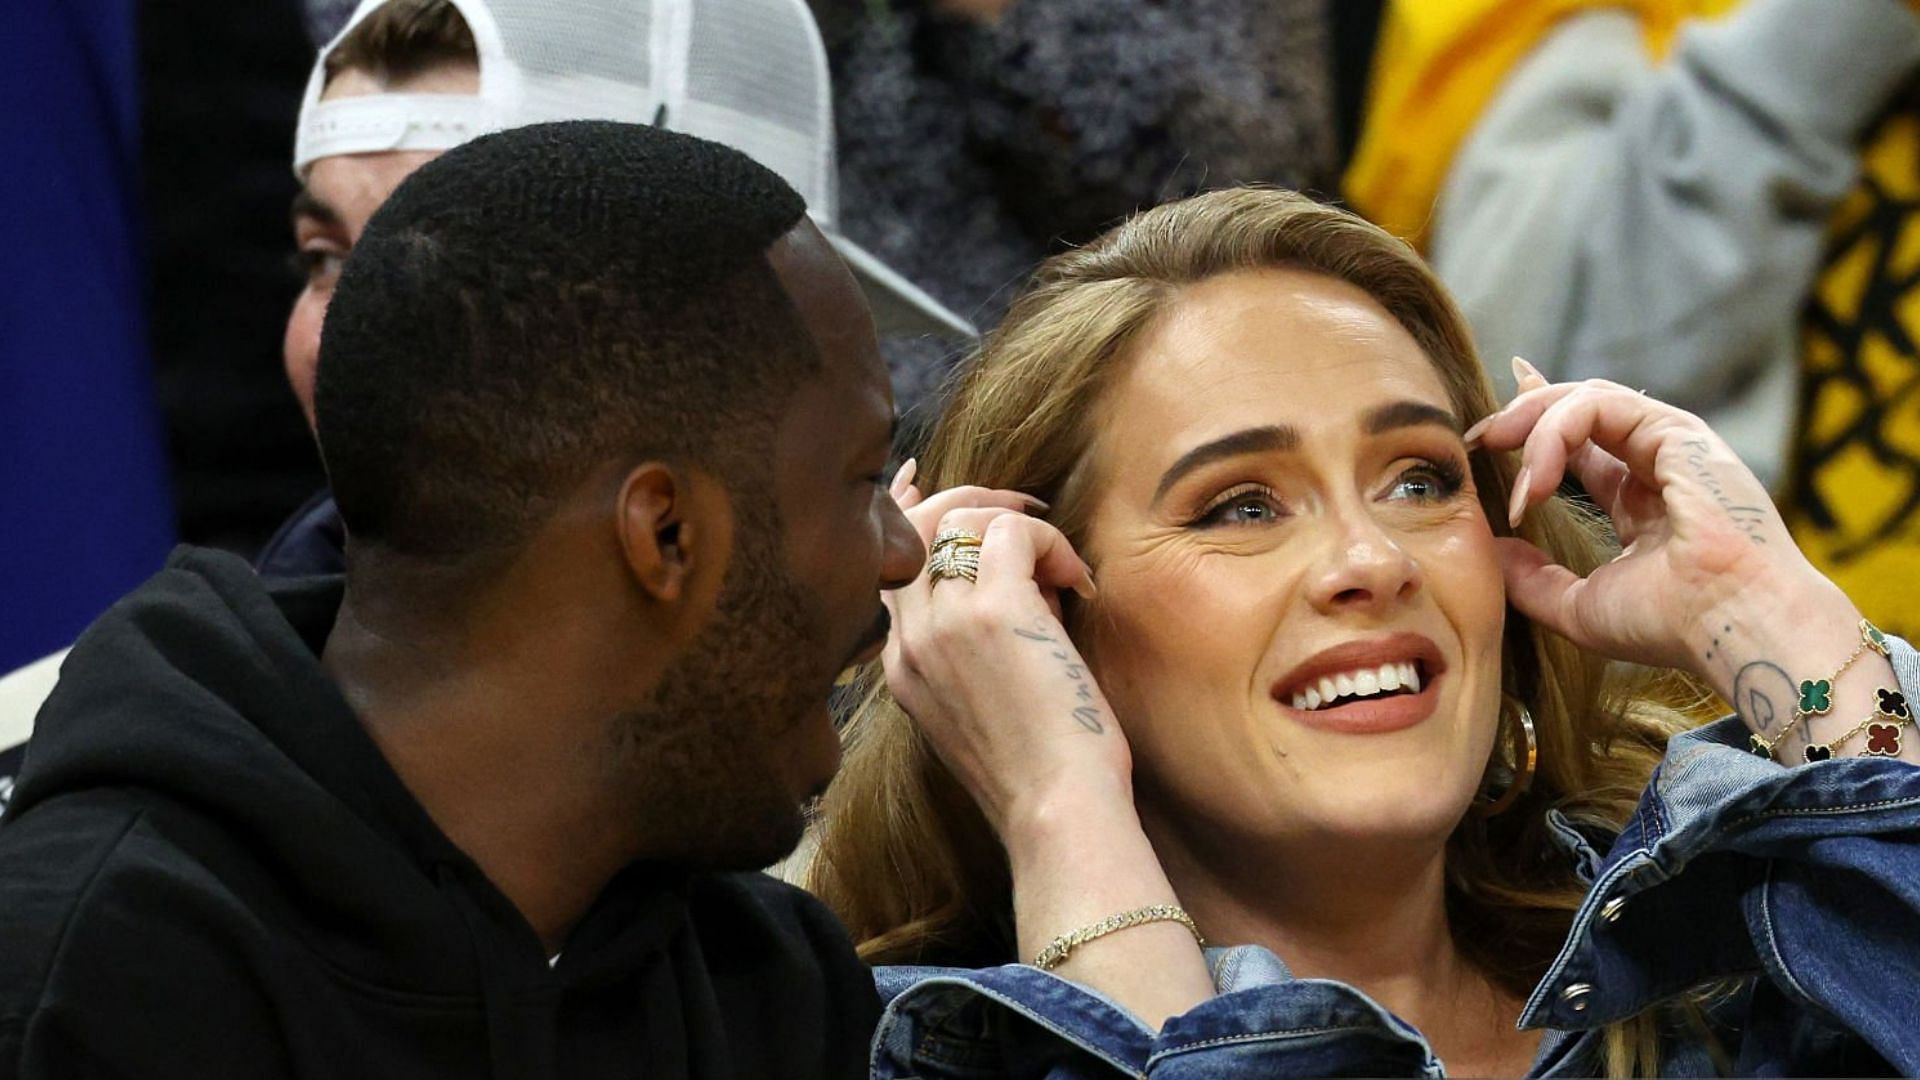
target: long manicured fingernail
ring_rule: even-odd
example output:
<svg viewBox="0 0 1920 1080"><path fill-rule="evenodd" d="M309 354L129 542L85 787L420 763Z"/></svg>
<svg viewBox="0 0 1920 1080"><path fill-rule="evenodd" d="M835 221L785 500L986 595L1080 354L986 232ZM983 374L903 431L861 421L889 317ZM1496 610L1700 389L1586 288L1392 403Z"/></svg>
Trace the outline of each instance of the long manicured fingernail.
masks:
<svg viewBox="0 0 1920 1080"><path fill-rule="evenodd" d="M1476 449L1481 439L1493 421L1499 415L1497 411L1483 418L1468 428L1463 437L1466 447L1470 450Z"/></svg>
<svg viewBox="0 0 1920 1080"><path fill-rule="evenodd" d="M1029 494L1020 493L1025 501L1029 509L1038 511L1044 513L1051 509L1051 505L1047 502Z"/></svg>
<svg viewBox="0 0 1920 1080"><path fill-rule="evenodd" d="M1511 368L1517 384L1531 378L1546 384L1546 378L1532 365L1522 357L1514 356L1511 360Z"/></svg>
<svg viewBox="0 0 1920 1080"><path fill-rule="evenodd" d="M1073 591L1084 600L1094 600L1097 596L1098 590L1094 581L1092 568L1082 561L1083 571L1082 579L1074 584Z"/></svg>
<svg viewBox="0 0 1920 1080"><path fill-rule="evenodd" d="M1517 528L1523 517L1527 504L1531 475L1530 466L1523 466L1516 478L1509 505L1509 519L1510 527Z"/></svg>
<svg viewBox="0 0 1920 1080"><path fill-rule="evenodd" d="M908 458L900 467L892 481L889 490L891 495L896 499L903 495L910 486L917 473L917 458Z"/></svg>

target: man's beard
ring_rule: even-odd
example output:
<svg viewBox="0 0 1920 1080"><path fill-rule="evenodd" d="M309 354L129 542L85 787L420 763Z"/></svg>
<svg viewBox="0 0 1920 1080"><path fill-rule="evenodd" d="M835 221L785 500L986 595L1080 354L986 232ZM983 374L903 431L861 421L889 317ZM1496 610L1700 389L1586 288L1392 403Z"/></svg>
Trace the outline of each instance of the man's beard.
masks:
<svg viewBox="0 0 1920 1080"><path fill-rule="evenodd" d="M649 857L711 869L759 869L785 856L798 844L804 825L800 799L813 792L793 792L781 763L803 744L785 736L821 713L834 659L816 598L787 574L772 541L777 532L745 521L711 622L665 672L649 707L618 716L613 731L619 766L627 781L647 786L633 795Z"/></svg>

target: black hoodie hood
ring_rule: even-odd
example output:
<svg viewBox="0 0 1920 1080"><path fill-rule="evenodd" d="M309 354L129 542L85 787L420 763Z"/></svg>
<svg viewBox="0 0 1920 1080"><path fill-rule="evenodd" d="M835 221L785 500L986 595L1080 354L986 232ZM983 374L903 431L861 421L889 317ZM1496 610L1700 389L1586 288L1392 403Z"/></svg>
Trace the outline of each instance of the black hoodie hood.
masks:
<svg viewBox="0 0 1920 1080"><path fill-rule="evenodd" d="M786 1036L825 1063L851 1048L861 1061L877 1002L841 931L809 898L760 875L698 875L640 863L617 875L570 939L560 965L551 968L534 931L472 861L442 833L393 771L317 660L344 593L339 577L265 584L233 555L181 548L154 579L110 610L79 639L36 723L26 762L0 831L0 879L15 841L50 828L75 829L73 805L132 807L173 857L217 880L221 900L273 946L262 966L302 968L291 986L265 988L282 1022L301 1028L289 1007L335 989L350 1001L318 1011L348 1039L359 1021L400 1038L392 1064L405 1057L408 1018L422 1009L438 1013L435 1039L455 1029L472 1032L467 1046L493 1075L546 1075L574 1057L573 1036L605 1049L627 1043L634 1025L655 1035L640 1053L669 1075L754 1075L755 1045L778 1032L728 1033L729 1017L766 995L784 1007L813 998L813 1018ZM767 980L711 985L715 935L749 954L729 963L765 967ZM582 1030L573 1012L597 990L616 994L629 1008L581 1007L597 1019ZM77 818L116 828L98 809ZM328 1045L310 1032L289 1042ZM249 973L270 982L286 972Z"/></svg>
<svg viewBox="0 0 1920 1080"><path fill-rule="evenodd" d="M213 820L291 894L301 898L315 947L360 977L399 988L449 991L474 985L473 948L458 905L470 902L486 910L493 931L540 960L538 939L465 855L446 838L393 772L317 660L344 592L342 578L313 578L267 587L239 560L219 553L183 547L149 584L111 609L79 639L38 719L8 820L21 820L45 799L93 788L138 788Z"/></svg>

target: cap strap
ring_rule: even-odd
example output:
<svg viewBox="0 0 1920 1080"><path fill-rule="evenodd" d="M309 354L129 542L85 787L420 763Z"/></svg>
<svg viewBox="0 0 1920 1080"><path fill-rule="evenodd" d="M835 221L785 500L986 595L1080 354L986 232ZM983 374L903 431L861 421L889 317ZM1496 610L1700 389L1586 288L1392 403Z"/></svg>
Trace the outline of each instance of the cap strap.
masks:
<svg viewBox="0 0 1920 1080"><path fill-rule="evenodd" d="M313 161L330 156L400 150L448 150L499 127L496 109L490 109L480 96L460 93L392 94L367 95L319 102L307 109L296 137L295 170L302 174Z"/></svg>

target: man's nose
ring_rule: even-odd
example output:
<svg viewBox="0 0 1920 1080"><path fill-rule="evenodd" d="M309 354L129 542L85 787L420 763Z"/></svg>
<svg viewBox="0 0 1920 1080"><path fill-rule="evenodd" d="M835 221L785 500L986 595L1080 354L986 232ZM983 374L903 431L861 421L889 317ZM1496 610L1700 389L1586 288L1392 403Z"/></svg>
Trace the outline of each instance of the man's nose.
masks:
<svg viewBox="0 0 1920 1080"><path fill-rule="evenodd" d="M881 589L900 588L916 579L925 565L927 554L922 538L891 498L883 500L885 504L882 510L883 544L881 572Z"/></svg>

